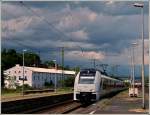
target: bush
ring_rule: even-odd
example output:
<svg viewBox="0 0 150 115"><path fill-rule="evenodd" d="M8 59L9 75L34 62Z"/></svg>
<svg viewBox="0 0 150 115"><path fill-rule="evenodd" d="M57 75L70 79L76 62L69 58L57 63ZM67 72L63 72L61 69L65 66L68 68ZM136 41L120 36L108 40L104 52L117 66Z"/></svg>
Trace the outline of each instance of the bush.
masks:
<svg viewBox="0 0 150 115"><path fill-rule="evenodd" d="M27 84L24 84L24 90L32 90L33 88ZM22 90L22 86L17 86L16 90L22 91L20 90Z"/></svg>
<svg viewBox="0 0 150 115"><path fill-rule="evenodd" d="M53 87L54 85L52 81L52 79L49 84L49 82L45 82L44 85L46 87Z"/></svg>
<svg viewBox="0 0 150 115"><path fill-rule="evenodd" d="M14 93L19 92L15 89L2 88L1 91L2 94L10 93Z"/></svg>
<svg viewBox="0 0 150 115"><path fill-rule="evenodd" d="M62 84L63 84L64 87L73 87L74 86L74 82L75 78L73 77L68 77L68 78L64 80L62 80L58 81Z"/></svg>

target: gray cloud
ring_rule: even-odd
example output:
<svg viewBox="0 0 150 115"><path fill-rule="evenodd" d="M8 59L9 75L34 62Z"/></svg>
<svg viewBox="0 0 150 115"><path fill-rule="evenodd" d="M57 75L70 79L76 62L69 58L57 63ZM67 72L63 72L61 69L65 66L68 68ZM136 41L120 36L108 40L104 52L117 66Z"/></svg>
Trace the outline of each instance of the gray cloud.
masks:
<svg viewBox="0 0 150 115"><path fill-rule="evenodd" d="M2 48L6 47L10 47L20 49L26 47L30 49L35 50L33 49L40 50L44 60L48 52L52 49L56 49L63 46L70 48L70 52L67 57L69 61L73 55L71 52L80 50L80 47L84 49L84 51L90 52L95 51L94 55L98 57L98 51L114 54L118 53L119 55L123 51L130 46L130 42L137 39L141 36L140 31L141 26L140 25L140 20L141 16L139 11L137 9L131 8L130 4L133 2L117 2L109 4L106 2L102 2L99 1L97 2L43 2L41 4L34 2L24 2L29 6L37 13L40 17L39 17L17 3L5 2L2 3ZM145 37L148 38L148 7L146 4L145 9ZM44 20L42 19L47 19L48 23ZM77 60L80 60L80 56L78 59Z"/></svg>

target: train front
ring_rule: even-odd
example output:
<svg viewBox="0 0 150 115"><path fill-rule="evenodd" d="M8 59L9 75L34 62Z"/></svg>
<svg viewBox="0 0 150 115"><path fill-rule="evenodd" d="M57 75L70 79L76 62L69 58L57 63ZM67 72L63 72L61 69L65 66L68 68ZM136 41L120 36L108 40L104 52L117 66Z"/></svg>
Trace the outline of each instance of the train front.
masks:
<svg viewBox="0 0 150 115"><path fill-rule="evenodd" d="M85 70L81 70L78 74L75 79L74 88L74 100L77 100L81 102L86 103L97 100L98 97L97 96L96 91L98 90L96 85L96 81L98 80L96 80L98 72L94 69L83 69Z"/></svg>

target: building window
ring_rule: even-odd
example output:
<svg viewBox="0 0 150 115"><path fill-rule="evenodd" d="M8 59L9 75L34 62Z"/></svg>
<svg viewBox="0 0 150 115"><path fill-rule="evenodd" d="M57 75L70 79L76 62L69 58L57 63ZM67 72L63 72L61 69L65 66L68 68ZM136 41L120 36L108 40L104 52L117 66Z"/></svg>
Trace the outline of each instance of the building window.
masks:
<svg viewBox="0 0 150 115"><path fill-rule="evenodd" d="M19 80L23 80L23 77L19 76ZM24 76L24 80L27 81L27 76Z"/></svg>

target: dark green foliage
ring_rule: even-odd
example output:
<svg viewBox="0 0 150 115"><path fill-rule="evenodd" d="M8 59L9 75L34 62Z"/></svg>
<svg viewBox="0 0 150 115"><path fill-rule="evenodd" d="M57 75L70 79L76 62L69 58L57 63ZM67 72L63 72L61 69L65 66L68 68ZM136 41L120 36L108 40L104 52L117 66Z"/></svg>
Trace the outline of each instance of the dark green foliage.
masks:
<svg viewBox="0 0 150 115"><path fill-rule="evenodd" d="M78 66L72 69L76 72L76 74L80 71L80 67Z"/></svg>
<svg viewBox="0 0 150 115"><path fill-rule="evenodd" d="M36 66L40 65L40 57L36 54L28 52L24 54L25 64L25 66Z"/></svg>
<svg viewBox="0 0 150 115"><path fill-rule="evenodd" d="M33 88L27 84L24 84L24 90L32 90ZM22 90L22 86L17 86L16 90L22 91L20 90Z"/></svg>
<svg viewBox="0 0 150 115"><path fill-rule="evenodd" d="M21 93L22 91L22 86L17 86L16 89L12 89L2 88L1 92L2 94L13 93ZM33 88L27 84L24 84L24 91L27 90L33 90Z"/></svg>
<svg viewBox="0 0 150 115"><path fill-rule="evenodd" d="M17 53L16 50L12 49L7 49L9 50L3 49L1 53L1 74L2 72L1 79L2 80L1 83L2 88L4 85L4 78L3 71L12 67L16 65L17 64L18 64L22 65L23 61L22 63L23 59L23 55L21 51L21 53ZM25 58L25 66L36 66L40 64L40 58L37 54L28 52L24 54Z"/></svg>
<svg viewBox="0 0 150 115"><path fill-rule="evenodd" d="M149 77L145 77L144 81L145 79L145 86L149 86Z"/></svg>
<svg viewBox="0 0 150 115"><path fill-rule="evenodd" d="M19 54L18 55L14 49L10 49L8 50L4 49L1 54L1 58L2 66L3 70L5 70L14 66L16 66L14 65L18 63L19 65L22 61L22 60Z"/></svg>
<svg viewBox="0 0 150 115"><path fill-rule="evenodd" d="M4 84L4 78L3 71L14 66L16 66L14 65L18 63L19 65L21 63L21 59L19 55L18 55L14 49L8 49L10 50L3 49L2 53L1 54L1 70L2 76L1 77L2 81L1 84L3 88Z"/></svg>
<svg viewBox="0 0 150 115"><path fill-rule="evenodd" d="M44 64L48 67L55 67L55 65L54 61L45 61Z"/></svg>
<svg viewBox="0 0 150 115"><path fill-rule="evenodd" d="M4 84L4 78L3 71L12 67L16 65L16 64L20 64L22 67L23 59L23 52L16 52L16 50L12 49L3 49L1 53L1 85L3 88ZM24 56L25 66L34 67L32 66L38 67L36 66L41 67L45 67L43 68L50 67L55 67L55 65L54 61L47 61L43 63L45 64L41 64L40 58L39 55L35 54L37 53L29 52L28 51L24 53ZM67 66L63 67L64 70L74 70L78 72L81 69L77 67L78 68L71 69L68 64ZM59 65L57 65L58 69L62 69L62 67ZM66 84L68 85L67 82Z"/></svg>
<svg viewBox="0 0 150 115"><path fill-rule="evenodd" d="M4 87L4 79L3 68L1 68L1 87Z"/></svg>
<svg viewBox="0 0 150 115"><path fill-rule="evenodd" d="M68 78L64 80L62 80L58 81L62 84L63 84L64 87L73 87L74 86L74 82L75 78L73 77L68 77Z"/></svg>
<svg viewBox="0 0 150 115"><path fill-rule="evenodd" d="M20 91L21 90L12 89L2 88L1 90L1 94L16 93L19 93Z"/></svg>
<svg viewBox="0 0 150 115"><path fill-rule="evenodd" d="M46 87L53 87L54 85L52 81L52 80L49 82L45 82L44 85Z"/></svg>
<svg viewBox="0 0 150 115"><path fill-rule="evenodd" d="M64 68L64 70L70 70L71 69L69 65L66 65Z"/></svg>

